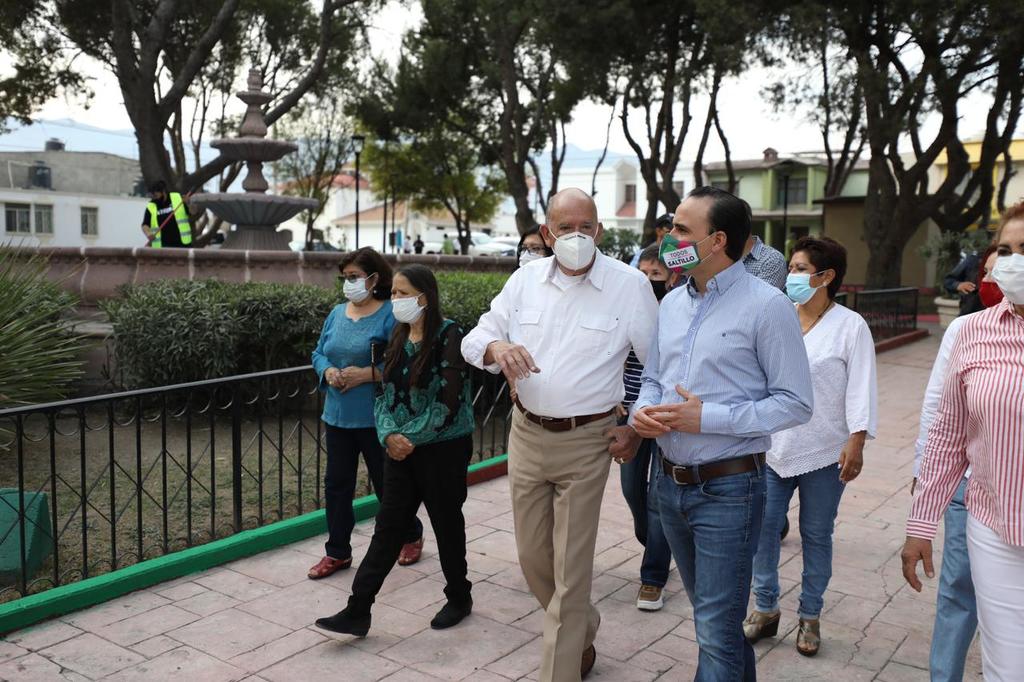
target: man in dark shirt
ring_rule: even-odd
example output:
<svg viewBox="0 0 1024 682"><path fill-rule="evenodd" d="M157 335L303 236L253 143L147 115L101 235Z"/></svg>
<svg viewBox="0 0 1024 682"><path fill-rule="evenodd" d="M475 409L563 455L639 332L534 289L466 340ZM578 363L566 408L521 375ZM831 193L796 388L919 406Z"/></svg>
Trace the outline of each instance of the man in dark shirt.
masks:
<svg viewBox="0 0 1024 682"><path fill-rule="evenodd" d="M180 194L167 191L166 183L159 181L150 186L149 191L151 201L146 207L142 221L142 228L151 246L155 248L191 248L191 231L189 221L185 220L185 230L181 227L176 219L170 216L177 211L182 212L187 216L187 206ZM187 231L188 237L182 234ZM154 213L156 229L154 228Z"/></svg>
<svg viewBox="0 0 1024 682"><path fill-rule="evenodd" d="M418 235L413 243L414 250L416 254L422 254L424 249L425 244L422 240L420 235Z"/></svg>

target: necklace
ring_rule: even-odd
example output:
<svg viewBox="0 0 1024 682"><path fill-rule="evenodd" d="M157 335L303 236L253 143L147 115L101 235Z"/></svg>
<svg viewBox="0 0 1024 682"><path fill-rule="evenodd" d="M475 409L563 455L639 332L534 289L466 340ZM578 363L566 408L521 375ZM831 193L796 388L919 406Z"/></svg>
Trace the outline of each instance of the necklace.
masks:
<svg viewBox="0 0 1024 682"><path fill-rule="evenodd" d="M806 336L818 323L822 318L834 305L834 301L831 301L818 315L810 325L806 329L802 329L803 336Z"/></svg>

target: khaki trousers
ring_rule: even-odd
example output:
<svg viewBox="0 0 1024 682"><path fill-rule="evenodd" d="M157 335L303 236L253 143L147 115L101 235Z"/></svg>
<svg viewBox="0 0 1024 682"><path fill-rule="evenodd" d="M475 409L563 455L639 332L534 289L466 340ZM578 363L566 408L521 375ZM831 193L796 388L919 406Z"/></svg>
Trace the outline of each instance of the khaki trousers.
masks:
<svg viewBox="0 0 1024 682"><path fill-rule="evenodd" d="M551 432L526 419L518 409L514 409L509 444L509 473L517 548L521 569L532 592L546 612L543 630L543 653L540 674L540 682L579 682L582 652L595 640L601 616L590 601L594 556L601 504L611 460L603 431L615 425L615 418L610 416L562 433Z"/></svg>

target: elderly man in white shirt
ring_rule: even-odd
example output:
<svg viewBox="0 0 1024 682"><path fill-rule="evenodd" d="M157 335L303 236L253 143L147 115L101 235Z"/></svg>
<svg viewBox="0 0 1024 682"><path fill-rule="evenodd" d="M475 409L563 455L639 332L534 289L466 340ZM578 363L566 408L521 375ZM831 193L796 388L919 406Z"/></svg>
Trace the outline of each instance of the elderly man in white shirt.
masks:
<svg viewBox="0 0 1024 682"><path fill-rule="evenodd" d="M593 561L601 503L612 456L621 463L632 458L641 439L627 426L616 427L615 409L624 397L623 366L631 346L641 361L645 361L657 314L657 302L650 283L643 273L596 251L603 230L592 198L580 189L566 189L552 197L542 235L556 255L529 263L516 271L463 342L462 351L469 364L505 374L516 400L509 442L509 472L519 561L528 584L545 611L541 682L574 682L589 673L596 655L593 644L601 617L590 601Z"/></svg>

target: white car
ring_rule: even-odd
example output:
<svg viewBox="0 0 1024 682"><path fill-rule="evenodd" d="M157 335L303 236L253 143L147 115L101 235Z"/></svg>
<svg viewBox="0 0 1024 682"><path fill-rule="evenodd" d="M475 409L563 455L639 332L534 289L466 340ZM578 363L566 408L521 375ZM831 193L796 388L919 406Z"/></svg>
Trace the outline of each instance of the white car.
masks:
<svg viewBox="0 0 1024 682"><path fill-rule="evenodd" d="M469 249L469 255L478 256L513 257L516 255L516 251L518 240L514 244L510 244L505 241L507 238L496 239L485 233L475 231L471 233L471 243Z"/></svg>

